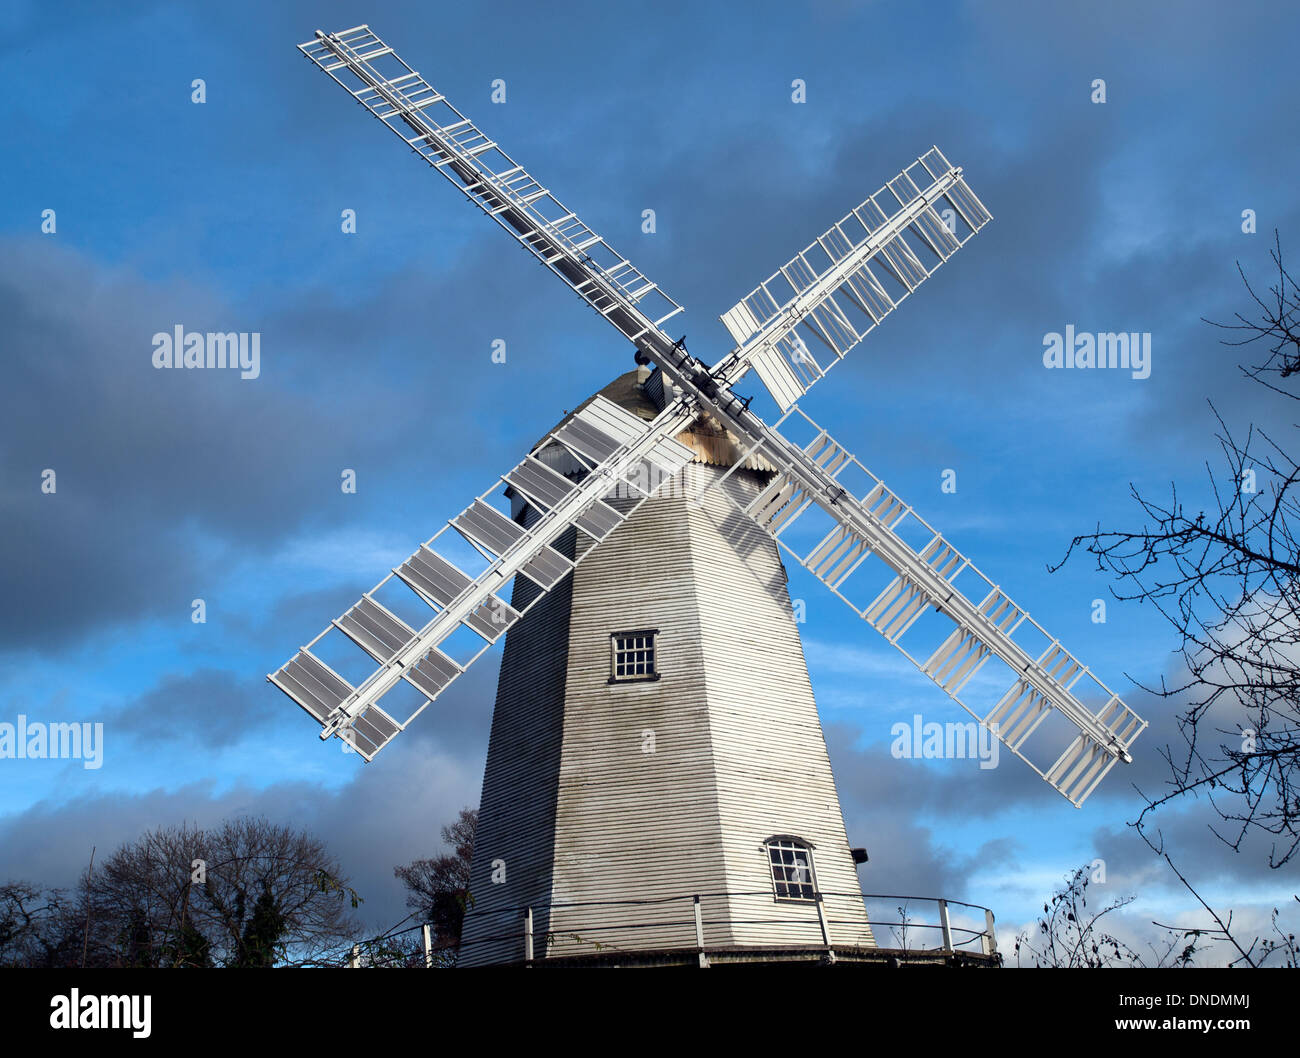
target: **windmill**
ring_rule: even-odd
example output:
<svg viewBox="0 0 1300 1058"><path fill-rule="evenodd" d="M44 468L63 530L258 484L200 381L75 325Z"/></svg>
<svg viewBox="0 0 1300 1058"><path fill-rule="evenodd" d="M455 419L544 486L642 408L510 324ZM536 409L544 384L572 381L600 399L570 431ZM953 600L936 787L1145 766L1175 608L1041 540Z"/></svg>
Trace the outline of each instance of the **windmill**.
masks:
<svg viewBox="0 0 1300 1058"><path fill-rule="evenodd" d="M695 941L723 949L778 952L873 945L779 558L783 551L808 570L1067 800L1079 807L1130 747L1146 723L796 404L806 391L992 218L957 169L933 146L720 317L735 346L710 368L663 329L681 308L395 54L367 25L307 40L299 49L632 343L638 366L565 417L517 464L267 679L369 762L495 642L505 637L461 958L469 964L537 959L534 937L549 941L542 954L681 947L681 894L693 894ZM735 388L753 370L782 412L769 426Z"/></svg>

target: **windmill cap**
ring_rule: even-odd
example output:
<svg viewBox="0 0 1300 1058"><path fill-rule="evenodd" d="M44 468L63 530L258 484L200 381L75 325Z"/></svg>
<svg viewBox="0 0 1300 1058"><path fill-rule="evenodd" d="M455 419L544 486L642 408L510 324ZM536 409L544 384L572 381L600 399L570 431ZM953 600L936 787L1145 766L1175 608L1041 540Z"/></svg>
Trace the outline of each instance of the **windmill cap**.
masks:
<svg viewBox="0 0 1300 1058"><path fill-rule="evenodd" d="M671 387L659 370L639 365L633 370L618 376L596 393L585 400L556 424L546 436L557 431L598 396L602 397L648 422L657 417L669 400L664 390ZM696 421L692 426L678 434L676 439L695 452L694 462L717 466L732 466L743 451L736 438L710 419L705 418ZM774 472L775 468L760 456L752 455L745 463L746 469ZM545 444L545 436L532 447ZM557 447L552 444L542 451Z"/></svg>

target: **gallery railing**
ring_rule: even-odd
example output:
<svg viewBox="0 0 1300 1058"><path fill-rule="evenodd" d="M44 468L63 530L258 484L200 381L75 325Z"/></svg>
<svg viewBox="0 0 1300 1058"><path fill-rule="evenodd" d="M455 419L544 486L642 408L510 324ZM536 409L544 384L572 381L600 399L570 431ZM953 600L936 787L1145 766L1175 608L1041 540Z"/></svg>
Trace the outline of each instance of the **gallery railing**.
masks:
<svg viewBox="0 0 1300 1058"><path fill-rule="evenodd" d="M732 939L737 930L755 926L779 935L784 928L800 930L810 939L792 941L785 947L818 951L829 961L836 961L837 954L875 952L883 957L928 959L965 954L997 958L994 912L982 906L944 898L905 895L820 892L807 901L776 901L771 890L751 892L733 891L614 901L562 902L473 911L477 929L456 944L434 945L429 927L412 927L402 935L421 930L421 941L399 942L399 933L384 938L384 945L354 945L347 960L350 966L414 965L439 966L484 961L474 956L490 949L492 962L534 962L577 955L613 957L630 952L694 952L702 966L724 949L733 957L747 949L781 948L782 944L736 945ZM835 915L856 899L863 901L872 935L864 938L862 918L846 919ZM737 916L736 898L754 898L755 917ZM725 899L725 918L713 905Z"/></svg>

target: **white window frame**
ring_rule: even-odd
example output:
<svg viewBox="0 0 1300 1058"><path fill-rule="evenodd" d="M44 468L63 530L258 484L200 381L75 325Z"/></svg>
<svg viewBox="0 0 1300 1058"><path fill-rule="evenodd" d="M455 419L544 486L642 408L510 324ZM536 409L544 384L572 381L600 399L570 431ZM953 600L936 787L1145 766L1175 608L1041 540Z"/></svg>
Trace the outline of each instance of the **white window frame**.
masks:
<svg viewBox="0 0 1300 1058"><path fill-rule="evenodd" d="M815 903L818 893L812 844L800 838L790 835L777 835L764 842L763 849L773 889L774 899L779 902ZM804 857L805 864L798 864L798 856ZM797 894L790 892L798 886ZM801 878L799 874L806 874L806 878Z"/></svg>

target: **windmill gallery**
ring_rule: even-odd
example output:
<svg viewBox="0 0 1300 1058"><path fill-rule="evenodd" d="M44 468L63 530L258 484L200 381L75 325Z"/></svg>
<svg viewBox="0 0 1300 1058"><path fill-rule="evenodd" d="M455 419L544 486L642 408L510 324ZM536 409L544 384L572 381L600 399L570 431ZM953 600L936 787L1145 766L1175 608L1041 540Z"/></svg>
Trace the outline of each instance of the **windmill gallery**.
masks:
<svg viewBox="0 0 1300 1058"><path fill-rule="evenodd" d="M562 417L518 463L267 679L369 762L482 654L504 639L458 964L712 965L788 961L867 963L898 958L877 943L855 872L866 853L850 847L788 591L782 552L807 569L919 669L1009 751L1073 804L1081 805L1142 732L1146 722L798 406L798 399L992 218L963 176L936 147L927 151L721 316L734 347L710 368L662 329L682 309L486 135L365 25L303 42L299 50L633 344L637 366ZM734 390L752 370L782 412L770 425ZM958 962L947 903L938 901L944 943L936 961ZM996 960L991 916L973 926L984 965Z"/></svg>

